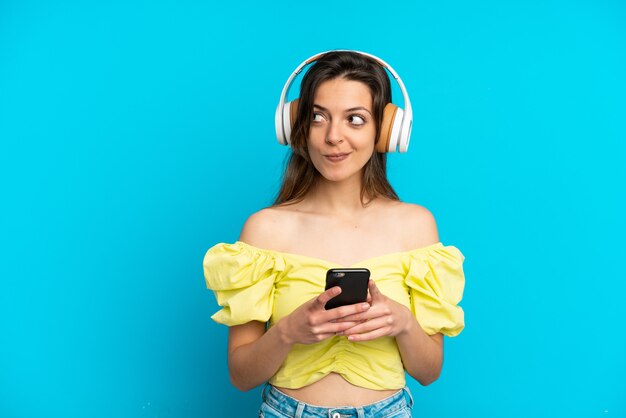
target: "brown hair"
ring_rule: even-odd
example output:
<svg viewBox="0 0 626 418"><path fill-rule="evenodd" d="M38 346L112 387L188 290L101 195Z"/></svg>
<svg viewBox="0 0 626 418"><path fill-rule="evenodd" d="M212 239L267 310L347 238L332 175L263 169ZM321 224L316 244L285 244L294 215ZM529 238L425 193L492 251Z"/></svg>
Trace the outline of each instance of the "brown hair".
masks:
<svg viewBox="0 0 626 418"><path fill-rule="evenodd" d="M313 101L316 90L323 82L338 78L361 82L368 86L373 98L373 116L376 128L376 138L378 138L385 105L391 102L391 90L389 78L383 67L371 58L353 51L331 51L320 57L302 78L298 108L291 135L291 152L288 158L279 192L273 205L297 203L303 199L314 184L319 175L308 154L307 142L313 111ZM372 200L381 195L394 200L400 200L389 182L386 173L386 154L374 151L372 156L363 168L363 185L361 191L361 201L364 207Z"/></svg>

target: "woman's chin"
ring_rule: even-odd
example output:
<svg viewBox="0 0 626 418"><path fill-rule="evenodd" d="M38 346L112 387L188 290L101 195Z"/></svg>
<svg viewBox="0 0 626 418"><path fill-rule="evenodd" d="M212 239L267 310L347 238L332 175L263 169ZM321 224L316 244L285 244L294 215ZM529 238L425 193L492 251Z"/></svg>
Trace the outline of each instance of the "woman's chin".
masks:
<svg viewBox="0 0 626 418"><path fill-rule="evenodd" d="M329 182L336 183L341 183L351 181L356 178L360 178L359 173L348 173L341 171L332 171L327 171L320 172L323 179Z"/></svg>

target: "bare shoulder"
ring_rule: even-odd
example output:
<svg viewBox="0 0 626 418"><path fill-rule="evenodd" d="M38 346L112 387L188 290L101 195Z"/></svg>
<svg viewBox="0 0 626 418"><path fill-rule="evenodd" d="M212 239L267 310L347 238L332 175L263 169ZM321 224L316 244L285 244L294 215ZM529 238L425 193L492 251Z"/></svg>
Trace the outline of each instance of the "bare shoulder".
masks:
<svg viewBox="0 0 626 418"><path fill-rule="evenodd" d="M279 207L268 207L252 214L246 221L242 229L239 240L256 247L273 250L280 249L281 245L280 238L284 235L278 232L283 231L290 228L290 217L285 215L285 210Z"/></svg>
<svg viewBox="0 0 626 418"><path fill-rule="evenodd" d="M435 218L431 211L423 206L415 204L402 202L396 202L389 208L395 212L393 217L397 222L401 222L403 240L408 248L418 248L430 245L439 242L438 230Z"/></svg>
<svg viewBox="0 0 626 418"><path fill-rule="evenodd" d="M280 220L277 211L270 207L271 208L266 208L252 214L246 221L242 229L239 240L261 248L266 248L267 242L271 241L271 235L275 232Z"/></svg>

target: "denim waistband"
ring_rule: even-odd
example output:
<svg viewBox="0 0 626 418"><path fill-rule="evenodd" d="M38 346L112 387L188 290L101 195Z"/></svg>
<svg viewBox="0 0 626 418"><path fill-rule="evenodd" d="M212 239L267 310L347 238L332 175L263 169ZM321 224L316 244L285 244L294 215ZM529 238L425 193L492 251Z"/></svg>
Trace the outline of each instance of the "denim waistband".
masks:
<svg viewBox="0 0 626 418"><path fill-rule="evenodd" d="M374 403L357 407L346 406L336 407L325 407L310 405L289 396L280 391L271 385L267 384L264 388L262 393L263 401L276 410L291 417L298 418L320 417L337 418L361 418L378 417L390 415L395 411L404 408L412 408L413 404L413 399L408 387L406 387L394 394L386 398Z"/></svg>

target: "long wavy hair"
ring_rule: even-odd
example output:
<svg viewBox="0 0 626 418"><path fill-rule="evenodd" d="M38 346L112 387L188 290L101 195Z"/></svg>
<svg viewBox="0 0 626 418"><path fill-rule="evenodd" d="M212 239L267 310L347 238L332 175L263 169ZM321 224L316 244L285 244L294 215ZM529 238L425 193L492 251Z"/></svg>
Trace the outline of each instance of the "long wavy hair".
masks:
<svg viewBox="0 0 626 418"><path fill-rule="evenodd" d="M368 86L373 98L373 117L376 128L376 142L378 138L385 105L391 102L391 89L389 77L382 66L371 58L353 51L331 51L320 57L310 68L303 77L297 111L291 135L291 151L287 160L281 186L274 202L274 206L297 203L303 199L321 175L313 164L309 155L307 144L313 113L313 101L316 90L323 82L338 78L361 82ZM384 196L393 200L400 200L388 180L386 172L386 154L374 151L371 157L364 167L362 187L360 193L362 205L365 206L378 196Z"/></svg>

